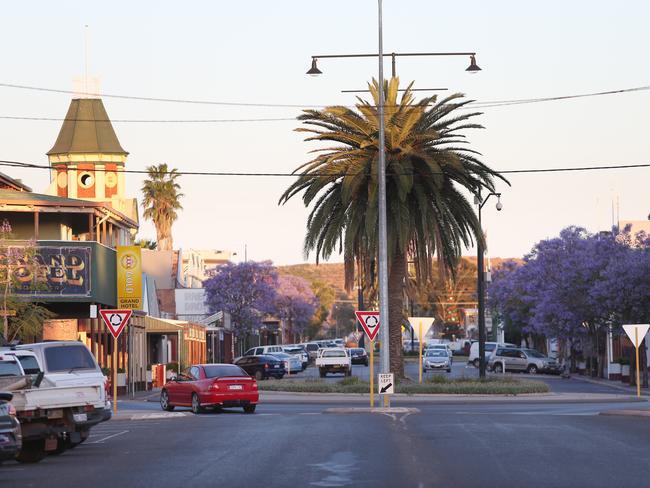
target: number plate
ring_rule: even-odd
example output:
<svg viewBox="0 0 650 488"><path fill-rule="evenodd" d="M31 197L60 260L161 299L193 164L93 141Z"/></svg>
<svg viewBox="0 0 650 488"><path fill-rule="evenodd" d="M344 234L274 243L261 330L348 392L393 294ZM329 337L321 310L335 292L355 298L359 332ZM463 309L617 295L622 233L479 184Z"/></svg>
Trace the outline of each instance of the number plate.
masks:
<svg viewBox="0 0 650 488"><path fill-rule="evenodd" d="M280 368L280 365L274 365L274 368Z"/></svg>
<svg viewBox="0 0 650 488"><path fill-rule="evenodd" d="M241 385L230 385L229 388L231 390L242 390L243 388L243 386Z"/></svg>
<svg viewBox="0 0 650 488"><path fill-rule="evenodd" d="M73 414L73 418L75 422L85 422L89 419L87 419L87 414L85 413L79 413L77 414Z"/></svg>
<svg viewBox="0 0 650 488"><path fill-rule="evenodd" d="M47 418L50 419L56 419L63 418L63 410L59 409L55 409L53 410L48 410L47 413Z"/></svg>

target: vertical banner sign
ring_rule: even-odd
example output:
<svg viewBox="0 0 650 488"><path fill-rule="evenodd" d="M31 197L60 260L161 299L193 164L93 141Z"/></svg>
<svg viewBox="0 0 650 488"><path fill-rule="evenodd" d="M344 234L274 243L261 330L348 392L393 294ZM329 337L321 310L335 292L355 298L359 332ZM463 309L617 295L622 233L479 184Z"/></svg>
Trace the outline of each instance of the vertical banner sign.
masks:
<svg viewBox="0 0 650 488"><path fill-rule="evenodd" d="M142 310L142 279L141 248L138 246L117 246L117 308L121 309Z"/></svg>

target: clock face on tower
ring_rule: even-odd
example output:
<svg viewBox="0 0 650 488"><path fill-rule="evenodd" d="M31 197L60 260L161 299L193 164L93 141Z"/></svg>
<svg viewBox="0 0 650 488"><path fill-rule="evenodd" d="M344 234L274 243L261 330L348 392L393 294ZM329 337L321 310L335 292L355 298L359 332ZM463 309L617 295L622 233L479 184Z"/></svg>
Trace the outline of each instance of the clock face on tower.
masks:
<svg viewBox="0 0 650 488"><path fill-rule="evenodd" d="M57 186L62 189L65 189L67 186L67 172L65 171L59 171L57 175Z"/></svg>
<svg viewBox="0 0 650 488"><path fill-rule="evenodd" d="M114 188L117 184L117 176L115 172L110 171L105 173L105 184L107 188Z"/></svg>

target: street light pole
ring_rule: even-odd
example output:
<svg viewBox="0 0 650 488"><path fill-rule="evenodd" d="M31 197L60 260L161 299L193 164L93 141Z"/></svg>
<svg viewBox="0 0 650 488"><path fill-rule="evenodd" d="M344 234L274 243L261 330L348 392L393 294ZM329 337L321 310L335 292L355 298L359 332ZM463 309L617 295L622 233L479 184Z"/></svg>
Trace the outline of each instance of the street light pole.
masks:
<svg viewBox="0 0 650 488"><path fill-rule="evenodd" d="M475 199L478 207L479 236L477 236L477 289L479 340L479 375L482 380L486 377L485 346L486 338L485 315L485 289L484 281L485 277L484 268L484 258L483 233L481 215L482 208L491 196L496 196L498 200L496 206L497 212L503 208L500 199L501 193L490 192L483 201L481 194L480 187Z"/></svg>
<svg viewBox="0 0 650 488"><path fill-rule="evenodd" d="M380 373L389 373L390 369L389 346L389 318L388 295L388 262L387 239L387 213L386 190L385 159L384 95L383 64L383 37L382 14L382 0L378 0L378 46L379 50L378 61L378 80L379 88L378 113L379 121L378 184L379 228L378 240L379 248L378 264L380 324L382 324L380 331L381 344L380 349ZM390 407L390 395L384 395L383 407Z"/></svg>

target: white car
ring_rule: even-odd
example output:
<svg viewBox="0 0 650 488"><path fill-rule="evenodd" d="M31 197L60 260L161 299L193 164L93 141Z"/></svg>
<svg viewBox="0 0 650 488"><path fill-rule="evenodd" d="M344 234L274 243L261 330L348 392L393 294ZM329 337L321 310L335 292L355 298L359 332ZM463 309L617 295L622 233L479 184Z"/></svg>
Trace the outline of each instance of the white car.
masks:
<svg viewBox="0 0 650 488"><path fill-rule="evenodd" d="M468 362L472 364L477 368L480 366L479 349L479 343L478 341L471 344L469 355ZM485 362L487 366L490 354L495 350L497 346L512 347L518 347L513 344L509 343L485 342Z"/></svg>
<svg viewBox="0 0 650 488"><path fill-rule="evenodd" d="M316 367L318 367L321 379L323 378L329 373L342 373L346 376L351 376L351 372L352 368L351 363L351 358L348 350L341 348L326 348L319 351L316 361Z"/></svg>
<svg viewBox="0 0 650 488"><path fill-rule="evenodd" d="M451 362L453 363L453 354L450 345L446 343L439 343L435 344L431 344L427 345L425 352L431 350L441 350L446 351Z"/></svg>

